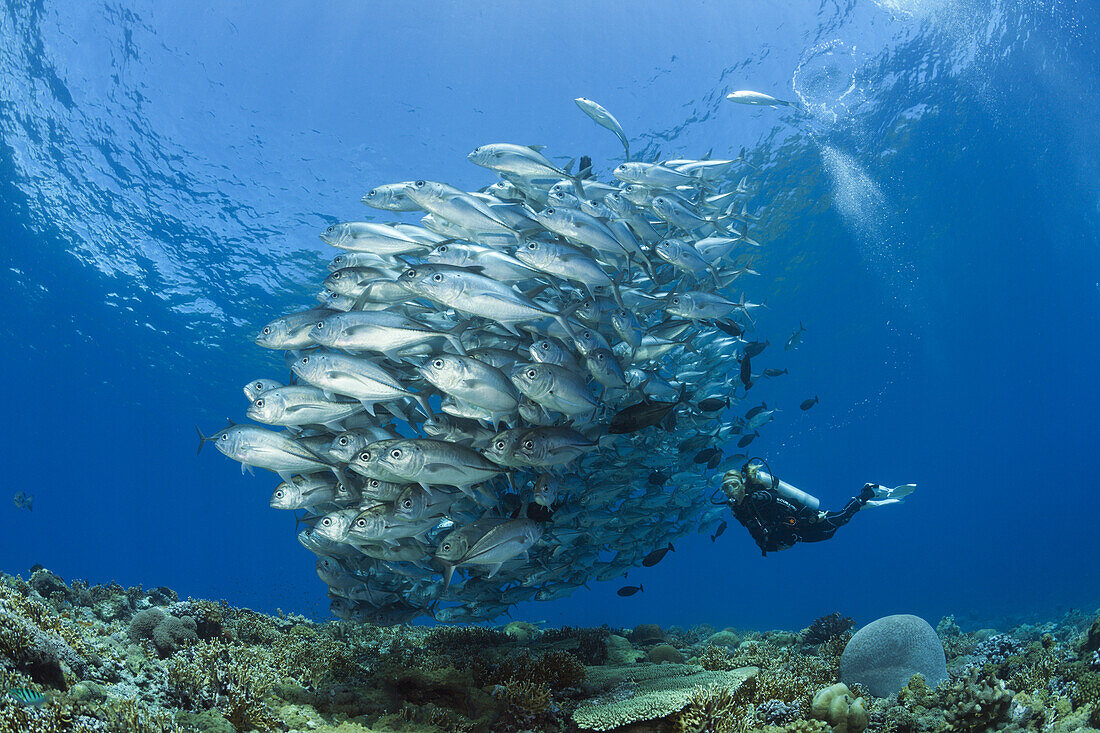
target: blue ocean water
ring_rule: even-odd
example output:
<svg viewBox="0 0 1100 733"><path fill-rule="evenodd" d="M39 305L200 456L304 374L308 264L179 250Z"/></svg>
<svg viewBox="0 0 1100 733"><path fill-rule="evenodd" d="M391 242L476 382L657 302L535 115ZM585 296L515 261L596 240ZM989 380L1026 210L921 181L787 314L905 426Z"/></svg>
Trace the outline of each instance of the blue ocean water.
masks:
<svg viewBox="0 0 1100 733"><path fill-rule="evenodd" d="M576 95L597 99L621 120L640 155L734 157L742 148L762 169L750 177L767 222L752 300L768 299L758 330L772 341L763 365L791 370L752 394L783 410L752 446L781 477L838 506L867 482L920 484L904 505L861 513L832 540L763 557L736 523L716 543L700 534L652 568L630 572L646 591L625 599L607 582L552 603L519 605L515 617L564 625L660 623L795 629L834 609L863 622L888 613L955 614L964 628L1100 605L1095 534L1098 480L1096 359L1100 353L1100 47L1095 4L1087 2L896 0L847 2L553 3L323 3L207 4L10 2L0 13L0 327L9 352L3 384L5 485L36 496L30 513L3 499L0 569L18 573L39 562L65 577L173 587L182 594L325 617L328 601L288 516L267 507L273 475L248 476L213 450L195 458L194 423L211 431L244 411L240 385L278 366L251 338L264 321L310 303L331 252L315 235L327 224L364 216L359 197L374 184L426 176L470 190L492 182L465 154L486 141L537 143L568 156L588 154L605 173L622 150L571 103ZM808 115L731 105L723 96L744 87L800 101ZM780 346L801 320L808 330L797 352ZM803 414L797 403L816 394L821 403Z"/></svg>

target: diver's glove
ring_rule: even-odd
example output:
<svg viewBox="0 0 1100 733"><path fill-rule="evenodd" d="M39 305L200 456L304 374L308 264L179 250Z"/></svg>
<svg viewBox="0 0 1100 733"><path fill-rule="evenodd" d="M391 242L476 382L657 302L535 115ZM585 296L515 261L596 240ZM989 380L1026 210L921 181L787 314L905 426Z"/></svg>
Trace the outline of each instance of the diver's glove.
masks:
<svg viewBox="0 0 1100 733"><path fill-rule="evenodd" d="M874 498L866 502L866 506L882 506L892 504L900 503L903 498L914 492L916 488L916 484L905 484L891 489L881 485L872 485Z"/></svg>

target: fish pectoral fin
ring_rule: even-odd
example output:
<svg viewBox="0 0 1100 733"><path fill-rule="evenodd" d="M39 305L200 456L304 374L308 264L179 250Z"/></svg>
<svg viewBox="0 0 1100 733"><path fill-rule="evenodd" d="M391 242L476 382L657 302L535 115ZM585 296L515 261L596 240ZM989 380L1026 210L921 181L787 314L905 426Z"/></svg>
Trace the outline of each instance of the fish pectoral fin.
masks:
<svg viewBox="0 0 1100 733"><path fill-rule="evenodd" d="M491 579L499 572L502 567L504 563L503 562L485 566L490 569L487 577Z"/></svg>

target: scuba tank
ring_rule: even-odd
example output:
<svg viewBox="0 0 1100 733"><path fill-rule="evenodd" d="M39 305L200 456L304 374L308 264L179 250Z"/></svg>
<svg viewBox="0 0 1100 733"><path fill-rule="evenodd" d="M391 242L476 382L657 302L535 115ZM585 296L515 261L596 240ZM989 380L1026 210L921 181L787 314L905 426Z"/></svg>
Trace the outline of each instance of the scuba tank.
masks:
<svg viewBox="0 0 1100 733"><path fill-rule="evenodd" d="M815 497L773 476L770 473L749 465L755 461L764 462L760 459L750 459L741 469L742 473L748 477L750 481L761 483L773 489L781 496L816 512L820 506L820 501Z"/></svg>

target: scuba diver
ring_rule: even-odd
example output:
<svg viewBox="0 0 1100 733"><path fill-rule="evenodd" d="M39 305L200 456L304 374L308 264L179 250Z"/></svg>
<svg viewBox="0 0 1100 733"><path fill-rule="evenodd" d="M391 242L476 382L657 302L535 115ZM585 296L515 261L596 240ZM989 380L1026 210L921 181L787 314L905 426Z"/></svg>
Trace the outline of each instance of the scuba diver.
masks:
<svg viewBox="0 0 1100 733"><path fill-rule="evenodd" d="M735 518L746 528L765 556L770 552L787 549L799 542L818 542L831 538L837 529L847 523L864 506L880 506L898 503L916 489L915 483L892 488L869 483L839 511L821 511L818 499L776 478L756 464L767 465L761 459L751 459L739 469L733 469L725 474L721 488L726 500L722 502L729 506Z"/></svg>

